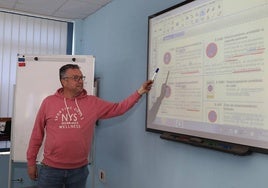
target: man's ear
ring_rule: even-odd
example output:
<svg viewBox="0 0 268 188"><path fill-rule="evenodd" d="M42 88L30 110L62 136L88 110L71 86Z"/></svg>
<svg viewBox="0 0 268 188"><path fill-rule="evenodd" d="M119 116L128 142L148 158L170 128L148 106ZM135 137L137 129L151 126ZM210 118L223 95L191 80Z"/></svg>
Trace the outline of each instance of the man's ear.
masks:
<svg viewBox="0 0 268 188"><path fill-rule="evenodd" d="M63 84L64 80L62 79L61 78L60 82L62 86L64 86L64 82Z"/></svg>

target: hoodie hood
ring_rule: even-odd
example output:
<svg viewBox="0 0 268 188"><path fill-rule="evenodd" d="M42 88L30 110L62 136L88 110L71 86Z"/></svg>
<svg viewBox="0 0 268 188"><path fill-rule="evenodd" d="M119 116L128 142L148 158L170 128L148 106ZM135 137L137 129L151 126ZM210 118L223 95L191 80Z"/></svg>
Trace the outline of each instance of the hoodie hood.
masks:
<svg viewBox="0 0 268 188"><path fill-rule="evenodd" d="M87 92L84 88L81 93L75 97L74 98L78 99L83 98L87 96ZM59 88L56 92L55 95L62 98L65 98L63 94L63 88Z"/></svg>

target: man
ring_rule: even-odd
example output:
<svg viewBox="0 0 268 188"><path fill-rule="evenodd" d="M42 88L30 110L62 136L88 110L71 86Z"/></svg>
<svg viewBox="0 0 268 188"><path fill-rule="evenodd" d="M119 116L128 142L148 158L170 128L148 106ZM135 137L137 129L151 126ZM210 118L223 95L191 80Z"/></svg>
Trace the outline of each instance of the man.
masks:
<svg viewBox="0 0 268 188"><path fill-rule="evenodd" d="M95 96L89 95L83 87L84 77L77 64L68 64L61 67L59 71L60 81L63 87L58 89L55 94L47 97L43 101L38 112L32 132L27 152L28 170L28 174L31 179L38 180L38 187L43 188L85 188L88 174L88 156L92 140L95 122L99 119L104 119L122 115L137 103L143 94L149 92L154 81L150 80L143 83L141 87L126 99L118 103L114 103L103 100ZM44 158L39 173L37 172L36 157L44 139L44 135L46 135L44 142Z"/></svg>

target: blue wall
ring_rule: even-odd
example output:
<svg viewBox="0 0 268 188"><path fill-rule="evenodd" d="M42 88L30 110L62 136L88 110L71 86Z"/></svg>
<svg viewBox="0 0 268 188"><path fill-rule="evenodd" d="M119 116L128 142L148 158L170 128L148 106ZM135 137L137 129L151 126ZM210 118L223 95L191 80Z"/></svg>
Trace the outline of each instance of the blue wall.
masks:
<svg viewBox="0 0 268 188"><path fill-rule="evenodd" d="M145 132L145 120L146 96L130 111L123 116L107 120L101 121L96 131L95 183L97 188L176 188L180 187L185 188L266 188L268 184L268 155L256 153L243 157L211 150L191 146L185 144L172 142L160 139L158 134ZM96 56L96 76L100 78L100 96L106 100L118 101L126 97L137 88L146 79L147 27L147 19L149 15L181 2L177 0L115 0L101 10L84 20L76 21L76 54L90 54ZM106 183L99 182L97 175L99 169L106 171Z"/></svg>

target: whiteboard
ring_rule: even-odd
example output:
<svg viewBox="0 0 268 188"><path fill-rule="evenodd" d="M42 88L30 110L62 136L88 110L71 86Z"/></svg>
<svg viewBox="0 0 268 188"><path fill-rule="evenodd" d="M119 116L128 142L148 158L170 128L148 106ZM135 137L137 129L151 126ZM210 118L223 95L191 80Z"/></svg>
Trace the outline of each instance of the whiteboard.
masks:
<svg viewBox="0 0 268 188"><path fill-rule="evenodd" d="M12 122L11 158L15 162L26 162L26 154L30 137L34 123L36 115L44 98L55 93L57 89L61 87L59 76L59 71L60 67L66 64L78 64L83 74L86 78L84 82L84 87L87 91L89 95L93 95L94 87L94 72L95 58L92 56L74 56L68 55L58 56L52 55L54 56L24 56L18 58L15 90L14 99L14 104ZM41 147L38 156L37 161L42 161L43 155L43 147Z"/></svg>

